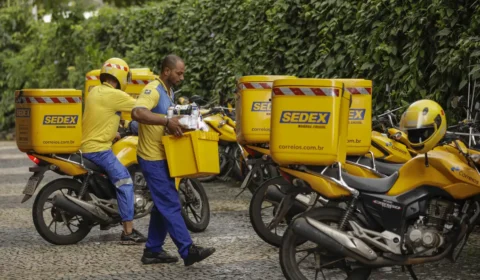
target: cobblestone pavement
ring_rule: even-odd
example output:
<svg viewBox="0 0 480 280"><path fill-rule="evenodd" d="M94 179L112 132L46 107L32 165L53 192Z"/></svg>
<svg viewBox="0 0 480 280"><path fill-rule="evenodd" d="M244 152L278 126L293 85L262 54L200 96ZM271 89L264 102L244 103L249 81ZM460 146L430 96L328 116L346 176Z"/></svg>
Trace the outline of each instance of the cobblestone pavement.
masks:
<svg viewBox="0 0 480 280"><path fill-rule="evenodd" d="M30 175L27 168L32 164L26 156L18 152L14 142L0 142L0 279L191 279L284 279L279 266L277 249L268 245L258 238L250 225L248 214L248 206L250 194L246 192L235 200L235 196L238 192L238 184L228 183L213 183L205 185L211 204L211 223L204 233L191 234L195 242L201 245L216 247L217 252L206 260L191 267L185 268L182 262L175 264L142 265L140 259L144 246L122 246L117 243L121 229L119 226L106 231L100 231L97 226L80 244L68 246L54 246L43 240L36 231L32 221L31 210L33 199L20 205L22 189ZM480 249L480 239L478 234L474 234L458 263L452 264L446 261L428 265L415 267L419 279L480 279ZM391 271L376 271L370 279L410 279L407 274L394 267ZM136 228L147 234L148 217L135 221ZM169 239L165 248L172 253L176 252L175 246ZM43 180L44 184L57 176L48 172Z"/></svg>

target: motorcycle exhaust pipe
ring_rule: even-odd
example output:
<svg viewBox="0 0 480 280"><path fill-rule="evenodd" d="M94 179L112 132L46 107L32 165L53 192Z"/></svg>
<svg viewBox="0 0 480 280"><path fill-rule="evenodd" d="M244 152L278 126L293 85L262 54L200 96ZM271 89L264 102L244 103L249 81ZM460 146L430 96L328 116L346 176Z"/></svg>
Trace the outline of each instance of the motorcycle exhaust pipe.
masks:
<svg viewBox="0 0 480 280"><path fill-rule="evenodd" d="M312 242L316 243L335 255L349 257L363 263L369 264L378 258L377 254L367 245L362 240L330 227L320 222L307 217L299 217L291 224L294 233Z"/></svg>
<svg viewBox="0 0 480 280"><path fill-rule="evenodd" d="M97 208L97 207L86 202L65 194L56 194L52 200L52 204L57 207L74 215L78 215L88 220L100 223L106 223L110 222L110 217L103 212L102 210Z"/></svg>
<svg viewBox="0 0 480 280"><path fill-rule="evenodd" d="M269 185L266 192L265 197L267 200L279 203L283 200L282 199L287 195L281 191L276 185ZM305 212L306 211L308 206L303 204L299 201L295 200L292 205L292 206L288 212L289 215L294 215ZM307 201L309 201L307 197L301 194L296 195L299 196L305 197Z"/></svg>
<svg viewBox="0 0 480 280"><path fill-rule="evenodd" d="M446 257L451 251L453 247L452 244L448 245L443 252L437 255L429 257L407 257L394 255L387 258L387 256L379 256L367 245L361 240L336 229L332 228L325 224L308 217L298 217L291 225L293 232L298 235L321 246L335 255L352 258L368 267L379 267L399 265L415 265L438 261Z"/></svg>

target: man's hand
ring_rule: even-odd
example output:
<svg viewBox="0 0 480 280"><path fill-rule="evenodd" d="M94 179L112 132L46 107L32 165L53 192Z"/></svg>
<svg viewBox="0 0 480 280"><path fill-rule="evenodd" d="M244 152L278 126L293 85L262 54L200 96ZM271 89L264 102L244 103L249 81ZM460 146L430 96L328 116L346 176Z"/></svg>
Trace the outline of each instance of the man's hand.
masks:
<svg viewBox="0 0 480 280"><path fill-rule="evenodd" d="M169 119L168 121L167 128L170 133L177 137L179 137L183 135L182 126L180 125L179 118L181 117L177 116L173 116L175 117Z"/></svg>
<svg viewBox="0 0 480 280"><path fill-rule="evenodd" d="M114 143L121 139L121 134L118 132L117 132L115 137L112 142Z"/></svg>

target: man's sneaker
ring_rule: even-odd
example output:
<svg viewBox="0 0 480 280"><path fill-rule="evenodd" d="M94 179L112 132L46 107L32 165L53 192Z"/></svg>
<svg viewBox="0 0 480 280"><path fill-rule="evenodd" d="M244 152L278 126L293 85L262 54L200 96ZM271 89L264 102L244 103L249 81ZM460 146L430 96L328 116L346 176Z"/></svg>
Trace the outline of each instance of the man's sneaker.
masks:
<svg viewBox="0 0 480 280"><path fill-rule="evenodd" d="M144 252L142 257L141 260L143 264L147 264L166 263L171 263L178 262L178 258L174 256L170 255L166 252L165 251L157 252L151 252L144 248Z"/></svg>
<svg viewBox="0 0 480 280"><path fill-rule="evenodd" d="M131 234L126 235L124 231L122 231L121 240L121 244L124 245L134 245L140 243L145 243L147 240L147 238L139 232L137 230L133 229Z"/></svg>
<svg viewBox="0 0 480 280"><path fill-rule="evenodd" d="M189 249L188 257L184 259L184 265L187 266L193 265L194 263L199 262L205 259L210 256L215 252L215 248L203 248L192 244Z"/></svg>

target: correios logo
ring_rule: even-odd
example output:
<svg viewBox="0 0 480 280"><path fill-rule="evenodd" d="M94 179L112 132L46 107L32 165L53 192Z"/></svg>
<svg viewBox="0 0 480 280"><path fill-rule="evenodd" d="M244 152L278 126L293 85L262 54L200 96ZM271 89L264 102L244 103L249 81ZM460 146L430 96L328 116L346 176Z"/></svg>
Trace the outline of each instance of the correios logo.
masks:
<svg viewBox="0 0 480 280"><path fill-rule="evenodd" d="M459 176L460 176L466 179L476 185L480 184L479 183L479 181L469 175L464 172L460 168L455 166L456 167L451 167L451 171L454 172L458 171Z"/></svg>
<svg viewBox="0 0 480 280"><path fill-rule="evenodd" d="M460 168L458 167L452 167L451 170L452 172L459 171L460 171Z"/></svg>
<svg viewBox="0 0 480 280"><path fill-rule="evenodd" d="M280 119L280 123L291 124L318 124L325 125L329 123L330 116L330 112L322 112L302 111L283 111Z"/></svg>
<svg viewBox="0 0 480 280"><path fill-rule="evenodd" d="M391 142L386 142L386 144L385 145L391 149L401 153L403 154L407 154L407 151L401 149L397 147Z"/></svg>

